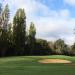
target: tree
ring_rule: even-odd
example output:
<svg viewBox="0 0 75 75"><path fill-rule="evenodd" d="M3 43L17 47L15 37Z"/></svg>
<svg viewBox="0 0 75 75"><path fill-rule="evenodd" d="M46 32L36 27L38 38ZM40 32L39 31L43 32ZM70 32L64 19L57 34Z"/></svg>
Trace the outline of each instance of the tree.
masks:
<svg viewBox="0 0 75 75"><path fill-rule="evenodd" d="M41 55L47 55L51 54L51 51L52 53L50 46L49 48L49 44L46 40L40 39L36 39L36 54Z"/></svg>
<svg viewBox="0 0 75 75"><path fill-rule="evenodd" d="M1 16L2 8L2 4L0 2L0 28L1 26L2 21Z"/></svg>
<svg viewBox="0 0 75 75"><path fill-rule="evenodd" d="M9 55L13 55L14 50L13 49L13 35L12 28L12 24L11 22L8 26L7 37L8 45L8 49L6 55L7 53L7 57Z"/></svg>
<svg viewBox="0 0 75 75"><path fill-rule="evenodd" d="M35 37L36 33L36 29L34 24L35 23L31 22L29 30L29 41L30 51L31 49L30 54L32 55L35 48L35 39L36 41Z"/></svg>
<svg viewBox="0 0 75 75"><path fill-rule="evenodd" d="M48 45L51 51L51 54L54 54L55 52L54 46L54 42L50 41L48 41Z"/></svg>
<svg viewBox="0 0 75 75"><path fill-rule="evenodd" d="M7 52L8 42L8 35L7 30L9 18L9 8L7 4L2 12L1 17L1 30L0 34L1 32L0 39L1 37L0 42L0 46L1 52L1 56L5 56L6 50Z"/></svg>
<svg viewBox="0 0 75 75"><path fill-rule="evenodd" d="M1 39L2 30L1 26L2 22L1 16L2 10L2 3L0 3L0 37Z"/></svg>
<svg viewBox="0 0 75 75"><path fill-rule="evenodd" d="M71 47L70 55L75 55L75 42Z"/></svg>
<svg viewBox="0 0 75 75"><path fill-rule="evenodd" d="M55 50L56 54L62 54L63 49L64 51L64 47L65 45L64 41L65 40L60 39L56 40L56 41L54 45Z"/></svg>
<svg viewBox="0 0 75 75"><path fill-rule="evenodd" d="M26 16L24 10L25 9L18 9L15 16L14 15L13 24L13 37L14 45L16 52L16 54L22 55L24 51L25 44L26 36Z"/></svg>
<svg viewBox="0 0 75 75"><path fill-rule="evenodd" d="M34 38L35 40L36 30L35 26L33 22L31 22L29 32L29 37Z"/></svg>
<svg viewBox="0 0 75 75"><path fill-rule="evenodd" d="M9 21L9 9L8 4L7 4L2 12L2 28L5 30L7 30Z"/></svg>
<svg viewBox="0 0 75 75"><path fill-rule="evenodd" d="M0 13L1 15L2 8L2 4L0 2Z"/></svg>
<svg viewBox="0 0 75 75"><path fill-rule="evenodd" d="M70 55L71 53L70 54L71 50L71 49L69 45L65 44L63 49L62 52L64 55Z"/></svg>

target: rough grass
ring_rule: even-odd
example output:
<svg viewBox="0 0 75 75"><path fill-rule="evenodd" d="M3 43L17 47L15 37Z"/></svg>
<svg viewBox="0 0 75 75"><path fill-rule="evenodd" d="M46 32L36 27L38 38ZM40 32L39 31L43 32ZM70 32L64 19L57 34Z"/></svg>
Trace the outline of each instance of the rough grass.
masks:
<svg viewBox="0 0 75 75"><path fill-rule="evenodd" d="M65 59L71 61L72 61L73 65L75 62L75 57L65 56L54 55L52 56L27 56L13 57L0 58L0 75L75 75L75 66L70 64L66 65L68 64L44 64L38 63L38 60L46 58L46 59L50 59L48 58L53 59Z"/></svg>

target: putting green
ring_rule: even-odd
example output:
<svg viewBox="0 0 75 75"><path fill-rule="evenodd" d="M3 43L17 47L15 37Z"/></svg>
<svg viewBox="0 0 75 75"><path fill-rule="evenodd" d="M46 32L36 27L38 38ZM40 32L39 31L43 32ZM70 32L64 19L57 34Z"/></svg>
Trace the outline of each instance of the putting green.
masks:
<svg viewBox="0 0 75 75"><path fill-rule="evenodd" d="M0 58L0 75L75 75L75 57L66 56L58 55L53 55L51 56L24 56L10 57ZM58 63L59 64L55 63L51 63L47 64L49 63L45 64L40 63L37 61L47 60L45 61L50 61L49 59L56 59L57 62L60 58L60 62L61 60L66 61L71 61L72 63L67 64L69 63L60 63L62 64ZM52 61L56 61L54 60L50 60Z"/></svg>

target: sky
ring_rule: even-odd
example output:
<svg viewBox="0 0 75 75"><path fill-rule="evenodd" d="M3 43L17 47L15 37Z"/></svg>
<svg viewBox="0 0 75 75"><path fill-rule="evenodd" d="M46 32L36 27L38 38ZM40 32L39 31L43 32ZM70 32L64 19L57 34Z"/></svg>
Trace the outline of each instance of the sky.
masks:
<svg viewBox="0 0 75 75"><path fill-rule="evenodd" d="M26 18L27 23L27 27L29 27L30 23L30 22L34 22L36 29L37 32L36 37L39 38L45 39L49 41L53 41L58 39L60 38L64 40L65 40L66 43L71 45L72 44L75 42L75 33L74 35L75 30L74 32L75 26L75 0L4 0L3 3L4 7L7 3L8 4L10 9L10 13L11 21L17 10L17 9L22 8L26 9L25 10L26 15L27 19Z"/></svg>

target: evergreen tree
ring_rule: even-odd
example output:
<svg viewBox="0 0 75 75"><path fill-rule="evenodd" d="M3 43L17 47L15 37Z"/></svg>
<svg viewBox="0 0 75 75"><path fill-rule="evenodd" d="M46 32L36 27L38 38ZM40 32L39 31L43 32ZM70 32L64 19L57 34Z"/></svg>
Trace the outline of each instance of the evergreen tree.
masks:
<svg viewBox="0 0 75 75"><path fill-rule="evenodd" d="M8 26L9 16L9 9L8 4L7 4L2 12L2 28L5 30L7 30Z"/></svg>
<svg viewBox="0 0 75 75"><path fill-rule="evenodd" d="M0 13L1 15L2 8L2 4L0 2Z"/></svg>
<svg viewBox="0 0 75 75"><path fill-rule="evenodd" d="M29 30L29 41L30 51L31 49L30 54L32 55L35 48L35 39L36 31L35 26L33 22L31 22Z"/></svg>
<svg viewBox="0 0 75 75"><path fill-rule="evenodd" d="M9 47L10 49L13 43L13 37L12 30L12 26L11 22L8 26L8 39Z"/></svg>
<svg viewBox="0 0 75 75"><path fill-rule="evenodd" d="M1 16L2 8L2 4L0 2L0 28L1 26L2 21Z"/></svg>
<svg viewBox="0 0 75 75"><path fill-rule="evenodd" d="M8 48L8 35L7 30L9 18L9 8L7 4L1 14L1 29L0 34L1 32L0 39L0 46L1 52L1 56L4 56Z"/></svg>
<svg viewBox="0 0 75 75"><path fill-rule="evenodd" d="M26 16L24 10L25 9L18 9L15 16L14 15L13 26L13 37L14 45L16 52L16 54L22 55L24 51L25 44L26 36Z"/></svg>

